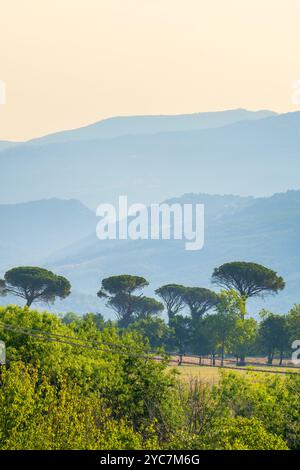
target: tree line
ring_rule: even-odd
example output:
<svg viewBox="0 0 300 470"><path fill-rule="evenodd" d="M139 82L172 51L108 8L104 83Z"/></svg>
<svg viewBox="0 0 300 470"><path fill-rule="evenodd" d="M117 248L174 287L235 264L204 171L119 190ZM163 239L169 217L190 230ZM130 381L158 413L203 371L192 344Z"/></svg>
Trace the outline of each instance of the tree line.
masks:
<svg viewBox="0 0 300 470"><path fill-rule="evenodd" d="M247 299L255 297L264 297L271 294L275 294L284 289L285 283L282 277L272 270L259 264L250 262L230 262L214 269L211 280L213 284L221 288L220 292L201 287L192 287L175 284L163 285L154 291L159 299L145 296L142 291L150 284L144 277L124 274L103 279L97 295L115 312L118 327L122 329L137 330L148 340L152 348L162 348L167 351L182 354L210 355L214 364L218 355L223 366L225 354L235 355L238 365L244 365L246 355L266 354L268 364L272 364L275 355L278 354L280 365L285 355L290 354L292 341L300 338L299 306L295 306L287 315L277 315L262 309L260 316L262 320L258 323L254 318L247 317ZM65 278L40 267L18 267L7 271L0 283L0 294L4 295L11 294L24 299L29 308L33 302L54 302L56 298L65 299L71 292L70 282ZM103 315L89 314L101 328L105 323ZM76 315L69 313L64 318L64 322L80 321ZM169 319L167 325L159 316L165 310Z"/></svg>

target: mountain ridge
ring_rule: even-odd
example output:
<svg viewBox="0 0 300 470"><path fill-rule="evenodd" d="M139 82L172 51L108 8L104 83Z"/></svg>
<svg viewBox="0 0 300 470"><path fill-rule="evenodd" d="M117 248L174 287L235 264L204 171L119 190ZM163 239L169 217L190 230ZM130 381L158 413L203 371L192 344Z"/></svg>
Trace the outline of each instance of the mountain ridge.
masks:
<svg viewBox="0 0 300 470"><path fill-rule="evenodd" d="M297 174L300 170L300 111L251 121L242 121L219 128L166 133L129 135L105 140L69 142L15 147L0 153L0 162L4 171L0 174L0 202L4 203L58 197L64 199L74 198L93 208L102 202L115 202L120 194L128 194L129 200L147 203L158 202L174 195L201 189L207 193L234 193L242 195L253 194L257 196L267 195L299 187Z"/></svg>
<svg viewBox="0 0 300 470"><path fill-rule="evenodd" d="M253 120L278 115L274 112L269 110L262 110L252 111L241 108L229 110L183 114L167 115L153 115L115 116L97 121L93 123L77 128L65 130L28 140L26 144L42 144L54 142L60 143L72 140L95 140L118 137L127 135L152 134L163 132L174 132L172 131L212 128L219 127L243 120Z"/></svg>

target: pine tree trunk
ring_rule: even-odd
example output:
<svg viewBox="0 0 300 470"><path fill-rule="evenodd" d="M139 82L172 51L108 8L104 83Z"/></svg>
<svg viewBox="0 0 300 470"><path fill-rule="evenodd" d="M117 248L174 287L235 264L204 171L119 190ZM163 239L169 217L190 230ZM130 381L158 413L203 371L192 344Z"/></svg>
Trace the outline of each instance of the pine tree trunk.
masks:
<svg viewBox="0 0 300 470"><path fill-rule="evenodd" d="M279 364L281 367L283 360L283 351L281 351L280 354L280 359Z"/></svg>

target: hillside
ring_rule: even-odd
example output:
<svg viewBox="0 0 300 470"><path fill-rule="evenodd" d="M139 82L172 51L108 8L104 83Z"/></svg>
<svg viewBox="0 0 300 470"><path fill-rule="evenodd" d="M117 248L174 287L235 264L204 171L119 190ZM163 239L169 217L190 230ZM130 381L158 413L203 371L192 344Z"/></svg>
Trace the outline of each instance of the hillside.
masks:
<svg viewBox="0 0 300 470"><path fill-rule="evenodd" d="M94 230L94 214L80 202L75 200L67 200L49 199L20 204L0 205L0 270L2 271L14 264L31 263L37 262L51 253L79 240Z"/></svg>

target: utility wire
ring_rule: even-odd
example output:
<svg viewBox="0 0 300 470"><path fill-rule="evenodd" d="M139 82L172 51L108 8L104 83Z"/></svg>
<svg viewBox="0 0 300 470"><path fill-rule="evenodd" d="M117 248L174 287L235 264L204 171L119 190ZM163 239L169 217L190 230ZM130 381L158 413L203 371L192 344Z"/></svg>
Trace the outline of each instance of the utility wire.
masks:
<svg viewBox="0 0 300 470"><path fill-rule="evenodd" d="M75 338L66 336L64 338L71 338L73 341L69 341L56 337L59 336L64 337L63 335L59 335L53 334L39 330L30 330L29 328L13 327L12 325L4 324L0 321L0 327L9 331L34 337L41 340L45 340L49 342L55 342L81 348L109 353L123 355L132 357L149 359L152 358L151 353L147 355L145 352L139 354L135 352L133 354L130 350L128 351L122 351L107 349L100 347L92 346L89 344L85 344L91 342L88 340L84 340L79 338ZM119 347L119 345L112 343L106 343L96 342L101 346L102 344L107 345L115 346ZM74 342L74 339L76 341L82 342L82 344Z"/></svg>
<svg viewBox="0 0 300 470"><path fill-rule="evenodd" d="M76 341L89 344L98 345L103 345L128 349L132 349L132 347L128 345L120 345L116 343L102 341L96 340L90 340L76 337L67 335L64 335L36 329L24 327L17 327L7 324L4 323L0 321L0 326L2 325L3 327L12 328L17 331L23 332L25 332L23 331L36 333L45 335L58 338L59 339L65 339L73 341Z"/></svg>

